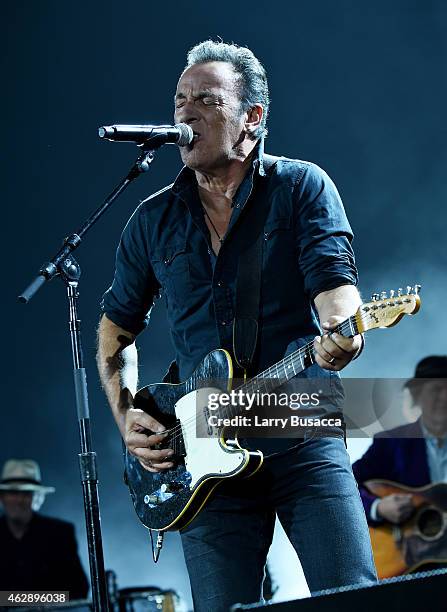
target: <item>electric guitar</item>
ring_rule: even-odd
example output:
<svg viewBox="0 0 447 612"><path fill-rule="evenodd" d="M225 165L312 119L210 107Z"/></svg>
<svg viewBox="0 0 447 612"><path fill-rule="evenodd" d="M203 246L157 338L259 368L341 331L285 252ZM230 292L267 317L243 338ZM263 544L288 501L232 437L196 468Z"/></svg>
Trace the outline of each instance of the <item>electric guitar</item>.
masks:
<svg viewBox="0 0 447 612"><path fill-rule="evenodd" d="M152 384L139 390L134 399L134 406L145 411L165 426L168 434L165 446L174 449L174 467L155 474L145 470L136 458L124 448L125 477L136 512L141 522L149 529L159 531L180 529L186 526L198 513L217 485L229 478L251 476L259 469L263 461L262 452L246 450L240 446L235 435L230 440L225 427L210 428L209 393L219 393L231 389L233 374L232 358L226 350L216 349L206 356L187 380L178 384L160 383ZM401 291L372 295L372 301L361 305L356 313L338 325L334 331L349 338L375 328L390 327L398 323L405 314L415 314L420 308L419 285L407 289L407 294L402 295ZM279 387L314 363L313 340L236 389L247 395L262 391L272 392L273 387ZM196 435L201 428L207 430L210 435ZM221 381L226 381L226 389L222 389ZM218 387L211 381L220 381ZM218 414L225 418L225 411Z"/></svg>
<svg viewBox="0 0 447 612"><path fill-rule="evenodd" d="M447 564L447 483L437 483L415 488L384 480L371 480L364 483L365 487L375 495L380 498L393 494L412 494L412 500L415 510L412 516L400 525L385 524L377 527L370 527L370 533L375 562L379 579L388 578L421 569L428 565L434 565Z"/></svg>

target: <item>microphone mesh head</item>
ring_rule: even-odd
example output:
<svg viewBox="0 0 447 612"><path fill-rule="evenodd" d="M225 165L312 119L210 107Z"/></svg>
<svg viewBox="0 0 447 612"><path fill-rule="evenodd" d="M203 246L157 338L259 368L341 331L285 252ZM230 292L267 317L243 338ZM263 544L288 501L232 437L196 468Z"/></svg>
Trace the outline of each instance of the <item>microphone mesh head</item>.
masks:
<svg viewBox="0 0 447 612"><path fill-rule="evenodd" d="M192 128L188 125L184 123L174 125L179 131L180 134L177 143L177 145L180 147L187 145L191 143L194 137Z"/></svg>

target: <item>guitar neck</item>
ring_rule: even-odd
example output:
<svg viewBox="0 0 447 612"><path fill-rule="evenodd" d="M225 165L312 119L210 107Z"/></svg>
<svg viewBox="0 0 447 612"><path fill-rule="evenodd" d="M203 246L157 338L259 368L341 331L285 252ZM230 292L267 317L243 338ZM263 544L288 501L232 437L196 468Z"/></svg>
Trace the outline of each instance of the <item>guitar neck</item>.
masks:
<svg viewBox="0 0 447 612"><path fill-rule="evenodd" d="M283 384L315 363L313 344L312 340L299 349L295 351L278 362L257 375L236 389L245 393L252 394L258 392L270 392ZM352 315L333 329L333 331L347 337L353 337L359 333L355 316L356 315Z"/></svg>
<svg viewBox="0 0 447 612"><path fill-rule="evenodd" d="M408 286L406 295L402 295L402 289L399 289L396 296L395 291L391 291L389 298L385 291L380 294L374 294L371 302L362 304L354 314L331 330L346 337L353 337L358 334L374 329L395 326L405 314L410 315L417 313L421 304L419 293L420 285L415 285L414 289ZM254 395L258 393L270 393L315 363L313 340L246 382L234 390L241 396L245 395ZM237 406L236 412L233 406L223 412L228 416L232 416L242 408Z"/></svg>

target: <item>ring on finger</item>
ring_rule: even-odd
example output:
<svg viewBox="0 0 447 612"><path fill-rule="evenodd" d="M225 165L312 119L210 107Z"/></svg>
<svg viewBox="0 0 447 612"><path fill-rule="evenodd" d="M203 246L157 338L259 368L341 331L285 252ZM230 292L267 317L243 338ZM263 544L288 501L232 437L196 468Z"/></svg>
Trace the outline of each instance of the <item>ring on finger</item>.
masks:
<svg viewBox="0 0 447 612"><path fill-rule="evenodd" d="M329 364L332 364L330 365L334 364L334 363L336 359L337 358L333 357L329 360Z"/></svg>

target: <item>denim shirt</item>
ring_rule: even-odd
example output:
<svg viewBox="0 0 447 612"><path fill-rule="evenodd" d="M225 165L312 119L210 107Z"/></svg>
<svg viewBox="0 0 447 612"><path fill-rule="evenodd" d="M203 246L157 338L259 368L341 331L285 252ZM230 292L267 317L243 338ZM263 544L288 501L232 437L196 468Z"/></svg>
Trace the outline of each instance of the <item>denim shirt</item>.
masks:
<svg viewBox="0 0 447 612"><path fill-rule="evenodd" d="M103 297L102 310L115 324L137 335L147 326L155 297L164 294L180 381L187 378L207 353L216 348L225 348L232 354L232 322L234 317L236 277L238 261L244 250L245 210L257 206L261 197L268 197L268 210L264 226L262 280L256 372L260 372L297 348L307 339L321 332L313 301L319 293L347 284L357 285L357 275L351 243L353 235L335 185L324 171L313 163L280 157L269 170L265 170L262 139L255 149L252 164L234 197L232 214L227 233L217 257L212 251L210 234L206 224L194 172L186 167L181 170L172 188L140 204L125 227L117 250L115 278ZM330 376L328 372L313 364L313 375Z"/></svg>

